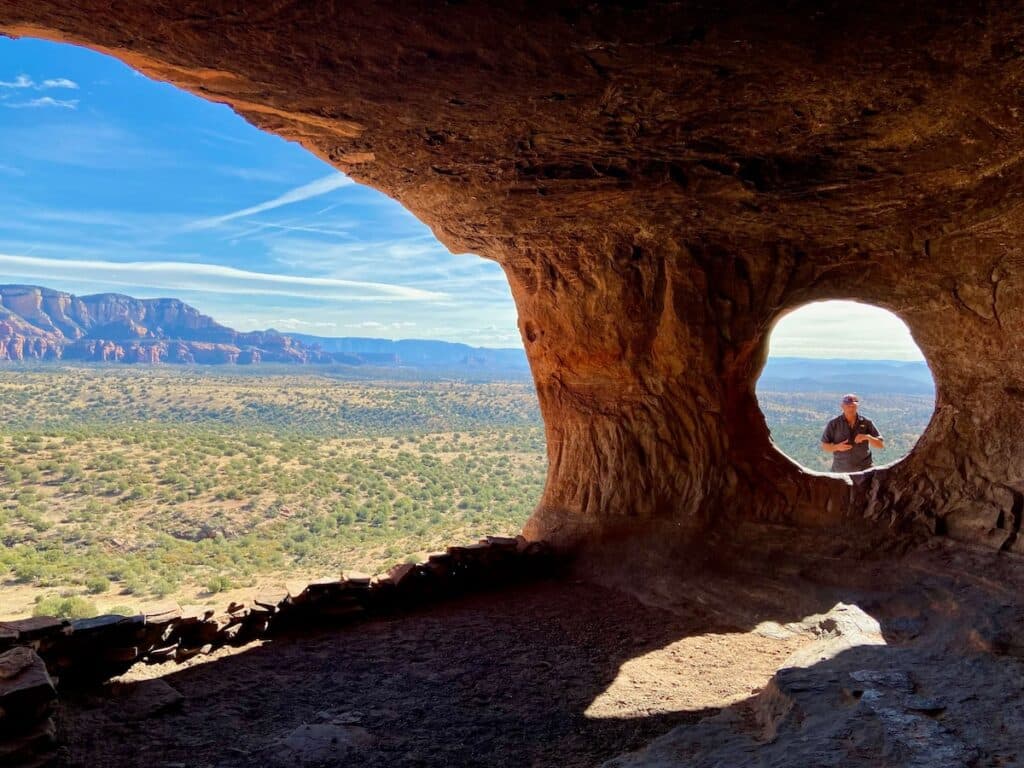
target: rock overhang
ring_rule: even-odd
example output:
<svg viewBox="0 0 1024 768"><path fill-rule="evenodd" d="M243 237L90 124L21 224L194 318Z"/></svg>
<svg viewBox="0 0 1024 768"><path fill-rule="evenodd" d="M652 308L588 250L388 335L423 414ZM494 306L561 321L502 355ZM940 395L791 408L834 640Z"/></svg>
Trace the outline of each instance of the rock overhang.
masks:
<svg viewBox="0 0 1024 768"><path fill-rule="evenodd" d="M1024 44L1019 40L1024 4L1006 1L981 8L900 2L861 5L797 3L774 9L750 2L702 4L396 4L386 7L146 0L129 5L100 0L67 3L0 0L0 31L87 44L206 98L227 103L257 126L299 142L356 179L392 195L428 224L448 247L498 260L508 275L545 417L550 461L547 489L526 533L570 546L654 529L685 540L722 518L953 535L999 548L1016 548L1024 497L1024 457L1015 437L1024 414L1024 371L1016 341L1024 327L1024 257L1021 250L1024 145ZM796 305L822 298L857 298L892 310L907 322L935 373L938 395L933 423L907 461L842 487L774 458L753 391L774 319Z"/></svg>

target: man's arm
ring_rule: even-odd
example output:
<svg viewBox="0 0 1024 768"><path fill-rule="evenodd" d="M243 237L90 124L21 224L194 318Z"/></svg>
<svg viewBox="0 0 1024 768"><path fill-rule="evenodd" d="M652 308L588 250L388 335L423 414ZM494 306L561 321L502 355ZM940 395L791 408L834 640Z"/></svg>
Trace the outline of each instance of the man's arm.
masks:
<svg viewBox="0 0 1024 768"><path fill-rule="evenodd" d="M821 439L821 449L827 453L844 452L852 449L852 445L847 442L839 443L833 443L834 435L831 421L823 432Z"/></svg>
<svg viewBox="0 0 1024 768"><path fill-rule="evenodd" d="M843 452L851 450L853 446L847 442L843 443L833 443L822 441L821 445L823 450L828 453Z"/></svg>
<svg viewBox="0 0 1024 768"><path fill-rule="evenodd" d="M884 440L873 423L869 422L869 433L863 433L856 435L855 440L858 443L867 441L871 447L878 449L885 449Z"/></svg>

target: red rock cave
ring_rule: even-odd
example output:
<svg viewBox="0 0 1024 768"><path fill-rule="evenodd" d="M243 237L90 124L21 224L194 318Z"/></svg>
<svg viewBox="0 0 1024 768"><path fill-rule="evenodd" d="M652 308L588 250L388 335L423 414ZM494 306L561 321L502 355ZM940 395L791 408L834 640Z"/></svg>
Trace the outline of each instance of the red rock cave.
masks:
<svg viewBox="0 0 1024 768"><path fill-rule="evenodd" d="M1024 354L1024 3L757 3L735 0L716 3L379 3L120 0L0 0L0 33L71 42L112 54L146 74L231 107L256 126L300 143L348 175L393 197L422 219L450 249L495 260L508 276L546 427L549 468L544 494L524 534L616 566L608 571L656 574L687 570L685 554L720 541L721 558L741 560L767 530L789 555L873 557L942 538L965 542L971 552L1024 554L1020 530L1024 509ZM913 452L897 464L848 479L804 472L773 449L754 391L775 319L791 308L820 299L865 300L905 320L936 378L936 414ZM1019 614L977 642L978 647L1020 648Z"/></svg>
<svg viewBox="0 0 1024 768"><path fill-rule="evenodd" d="M1021 161L1019 9L1014 3L990 3L983 12L876 3L860 9L800 3L771 11L752 4L545 7L407 4L358 8L326 3L78 3L0 2L0 28L7 35L29 35L84 44L118 56L146 74L225 103L263 129L295 139L357 180L385 191L426 221L446 246L499 261L507 272L546 421L551 468L543 500L526 528L527 536L572 546L670 529L677 544L720 519L851 525L925 536L937 531L997 548L1016 547L1022 507L1021 370L1017 342L1024 320L1019 167ZM938 391L936 418L912 456L893 469L873 473L855 486L803 474L773 457L753 393L773 317L790 306L827 297L875 302L903 317L932 364Z"/></svg>
<svg viewBox="0 0 1024 768"><path fill-rule="evenodd" d="M455 4L438 13L429 3L350 7L329 3L219 3L16 2L0 1L0 31L89 45L210 100L225 102L257 126L297 141L355 178L396 198L431 226L446 246L499 261L509 277L546 424L550 462L546 491L525 532L567 547L668 529L677 543L724 518L929 534L937 531L997 548L1016 547L1024 496L1024 450L1015 438L1024 408L1018 340L1024 321L1020 156L1022 151L1020 8L1009 2L971 10L888 2L859 9L799 3L776 11L745 3L628 6ZM773 456L764 428L754 441L736 432L764 424L752 393L773 318L791 306L828 297L870 301L904 318L931 363L938 389L936 418L913 454L897 467L873 473L855 486L802 474Z"/></svg>

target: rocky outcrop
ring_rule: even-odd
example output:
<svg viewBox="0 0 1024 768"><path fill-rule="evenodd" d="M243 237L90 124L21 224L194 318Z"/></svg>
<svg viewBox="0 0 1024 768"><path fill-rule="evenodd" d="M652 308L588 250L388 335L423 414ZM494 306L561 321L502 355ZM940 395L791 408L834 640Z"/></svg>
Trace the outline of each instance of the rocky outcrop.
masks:
<svg viewBox="0 0 1024 768"><path fill-rule="evenodd" d="M51 716L56 697L54 685L41 658L27 645L0 652L0 763L6 766L37 766L52 763L52 751L55 744L56 730ZM30 619L25 622L28 628L42 624L60 625L48 619ZM2 640L6 642L13 633L4 630Z"/></svg>
<svg viewBox="0 0 1024 768"><path fill-rule="evenodd" d="M62 359L95 362L209 364L256 364L263 362L299 364L333 362L333 357L318 348L274 331L241 333L222 325L178 299L138 299L118 294L101 294L79 297L50 289L33 286L0 285L0 359L13 361Z"/></svg>
<svg viewBox="0 0 1024 768"><path fill-rule="evenodd" d="M947 534L1001 549L1019 549L1024 503L1024 444L1020 440L1024 379L1019 340L1024 330L1023 122L1024 47L1019 35L1024 8L1020 2L929 6L903 0L850 5L813 3L605 4L566 2L550 6L468 3L444 7L286 3L254 8L227 0L208 3L0 0L0 30L89 45L236 111L261 128L300 142L356 179L385 191L425 221L450 248L498 260L509 278L546 425L550 467L545 492L526 533L568 546L635 543L633 557L674 564L673 546L715 530L739 531L743 522L846 527L843 537L858 543L877 536ZM890 309L906 321L936 374L937 414L914 451L901 464L849 481L807 474L775 452L753 391L777 318L807 301L856 298Z"/></svg>

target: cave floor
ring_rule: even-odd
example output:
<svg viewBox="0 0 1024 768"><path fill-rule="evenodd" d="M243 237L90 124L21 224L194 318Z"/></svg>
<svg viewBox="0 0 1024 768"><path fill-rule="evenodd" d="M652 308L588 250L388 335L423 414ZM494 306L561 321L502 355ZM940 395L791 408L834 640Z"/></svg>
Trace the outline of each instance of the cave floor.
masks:
<svg viewBox="0 0 1024 768"><path fill-rule="evenodd" d="M854 566L813 581L792 573L702 575L665 608L653 607L622 591L579 581L546 582L454 600L405 614L219 652L201 662L138 667L104 689L63 694L58 720L62 764L74 766L231 766L272 765L435 766L533 766L808 765L1024 765L1024 669L1016 565L1000 561L987 579L967 578L956 559L997 555L919 553L896 566Z"/></svg>
<svg viewBox="0 0 1024 768"><path fill-rule="evenodd" d="M65 697L60 720L68 764L76 766L249 766L253 760L284 764L331 764L332 759L361 766L488 766L531 765L589 766L646 742L672 727L747 697L766 682L782 660L803 642L801 638L776 639L747 633L707 632L706 617L651 608L622 593L590 584L548 582L492 594L472 596L399 617L372 620L341 629L222 652L210 660L186 668L170 664L136 668L121 678L116 695L96 693ZM148 680L158 676L185 697L176 711L152 712L162 702L163 687L146 692ZM324 737L338 739L335 748L318 743Z"/></svg>

